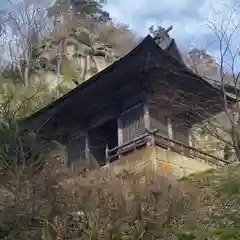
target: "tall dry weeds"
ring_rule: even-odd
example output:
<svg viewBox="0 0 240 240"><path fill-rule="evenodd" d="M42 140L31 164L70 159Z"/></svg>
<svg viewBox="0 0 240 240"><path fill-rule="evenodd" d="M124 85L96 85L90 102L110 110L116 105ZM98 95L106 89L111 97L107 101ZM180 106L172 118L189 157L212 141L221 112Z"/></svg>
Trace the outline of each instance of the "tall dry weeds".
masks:
<svg viewBox="0 0 240 240"><path fill-rule="evenodd" d="M2 182L0 201L1 206L0 223L0 231L2 238L7 236L11 239L115 239L152 239L153 236L164 238L167 229L172 223L193 210L197 199L195 192L173 180L161 176L152 172L143 172L134 174L125 171L117 175L109 171L84 171L79 169L74 173L67 172L63 169L57 169L50 165L46 165L42 171L37 174L30 168L25 171L19 180L12 175L8 175L6 172L1 174L1 184Z"/></svg>

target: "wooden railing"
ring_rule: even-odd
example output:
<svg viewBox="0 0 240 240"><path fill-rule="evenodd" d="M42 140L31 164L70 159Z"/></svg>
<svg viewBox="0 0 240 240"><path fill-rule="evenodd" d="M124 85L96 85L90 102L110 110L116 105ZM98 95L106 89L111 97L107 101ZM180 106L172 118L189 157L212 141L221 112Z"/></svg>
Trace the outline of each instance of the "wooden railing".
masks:
<svg viewBox="0 0 240 240"><path fill-rule="evenodd" d="M155 130L155 131L150 132L152 133L147 132L141 136L136 138L121 145L109 150L110 149L106 149L106 157L107 161L111 162L111 160L134 149L142 146L148 142L149 142L149 137L151 136L159 130Z"/></svg>
<svg viewBox="0 0 240 240"><path fill-rule="evenodd" d="M198 159L197 158L204 160L202 161L208 161L216 165L225 165L230 163L225 160L220 158L196 148L192 147L180 142L167 138L157 133L155 134L154 135L158 138L163 139L167 144L162 143L161 141L157 141L157 139L155 139L155 142L156 144L161 146L161 147L169 149L173 151L173 152L177 152L174 148L175 144L176 145L180 146L182 150L183 151L179 152L187 157L194 158ZM185 149L189 150L189 154L187 154L185 155L184 152Z"/></svg>
<svg viewBox="0 0 240 240"><path fill-rule="evenodd" d="M189 146L185 144L169 138L165 137L160 134L158 129L153 129L155 130L146 130L146 133L139 137L126 143L112 149L106 149L106 158L107 162L111 162L116 159L117 159L122 155L127 153L128 152L145 145L151 141L153 141L152 144L155 144L161 146L161 147L184 155L189 158L193 158L197 160L200 159L206 162L209 162L215 165L220 165L220 166L224 165L229 164L229 162L196 148ZM176 146L180 147L181 151L176 151ZM189 154L185 154L186 150L188 150Z"/></svg>

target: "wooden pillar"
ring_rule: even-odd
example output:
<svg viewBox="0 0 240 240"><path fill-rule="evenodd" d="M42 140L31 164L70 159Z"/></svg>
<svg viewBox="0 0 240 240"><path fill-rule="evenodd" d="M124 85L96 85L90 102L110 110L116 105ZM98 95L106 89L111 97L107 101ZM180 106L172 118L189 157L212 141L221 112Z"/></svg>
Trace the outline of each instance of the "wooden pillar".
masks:
<svg viewBox="0 0 240 240"><path fill-rule="evenodd" d="M122 126L120 116L118 119L118 146L122 145L123 143L123 137Z"/></svg>
<svg viewBox="0 0 240 240"><path fill-rule="evenodd" d="M192 147L193 147L193 143L192 134L191 128L188 129L188 134L189 146ZM189 155L194 158L196 158L194 156L196 155L194 154L192 149L189 150Z"/></svg>
<svg viewBox="0 0 240 240"><path fill-rule="evenodd" d="M149 105L145 104L143 106L144 116L144 120L145 128L148 130L150 130L150 116L148 106Z"/></svg>
<svg viewBox="0 0 240 240"><path fill-rule="evenodd" d="M190 147L193 147L193 143L192 136L191 129L188 129L188 132L189 144Z"/></svg>
<svg viewBox="0 0 240 240"><path fill-rule="evenodd" d="M90 155L89 142L89 136L90 135L86 134L85 139L85 153L86 159L90 165L91 159Z"/></svg>
<svg viewBox="0 0 240 240"><path fill-rule="evenodd" d="M167 118L167 122L168 130L168 135L169 139L171 139L172 141L173 137L173 132L171 120L168 116Z"/></svg>
<svg viewBox="0 0 240 240"><path fill-rule="evenodd" d="M173 131L171 119L170 117L167 117L167 122L168 132L168 136L170 140L173 140ZM173 146L175 144L172 142L170 142L170 146Z"/></svg>
<svg viewBox="0 0 240 240"><path fill-rule="evenodd" d="M108 144L106 144L105 155L106 161L106 165L109 165L109 157L108 150L109 152Z"/></svg>

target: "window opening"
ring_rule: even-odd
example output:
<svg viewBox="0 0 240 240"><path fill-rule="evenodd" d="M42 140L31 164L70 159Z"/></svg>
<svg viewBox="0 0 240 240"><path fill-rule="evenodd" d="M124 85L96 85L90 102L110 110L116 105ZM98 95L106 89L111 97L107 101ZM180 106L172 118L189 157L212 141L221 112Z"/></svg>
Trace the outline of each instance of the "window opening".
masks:
<svg viewBox="0 0 240 240"><path fill-rule="evenodd" d="M143 104L138 104L138 105L131 108L121 114L119 124L120 122L120 127L122 131L121 142L123 144L133 140L141 136L145 133L145 129L144 112Z"/></svg>

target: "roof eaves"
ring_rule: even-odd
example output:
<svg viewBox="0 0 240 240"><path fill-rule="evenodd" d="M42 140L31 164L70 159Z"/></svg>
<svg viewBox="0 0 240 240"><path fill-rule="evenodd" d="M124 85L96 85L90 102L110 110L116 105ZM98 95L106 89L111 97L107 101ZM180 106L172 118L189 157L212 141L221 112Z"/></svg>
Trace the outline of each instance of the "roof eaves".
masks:
<svg viewBox="0 0 240 240"><path fill-rule="evenodd" d="M199 81L207 87L214 91L215 91L221 95L223 95L223 91L215 86L214 86L206 80L200 76L196 74L187 67L181 59L180 60L176 57L172 56L173 55L169 53L171 52L165 51L153 40L152 45L154 49L155 47L155 52L169 58L177 64L175 65L181 66L182 72L186 74ZM229 96L227 96L227 100L233 103L237 101L233 98ZM176 47L177 47L175 41L174 42ZM177 49L180 55L180 53L178 49L178 47Z"/></svg>
<svg viewBox="0 0 240 240"><path fill-rule="evenodd" d="M143 49L147 42L152 41L153 41L152 37L149 35L141 41L136 47L127 54L109 66L93 76L91 78L77 86L77 87L70 91L66 94L56 100L45 107L41 109L29 116L28 116L21 120L21 122L26 122L30 120L38 117L41 115L46 113L51 110L58 105L66 101L67 99L72 98L80 91L82 91L98 81L103 77L107 75L115 69L122 65L129 57L133 56Z"/></svg>

